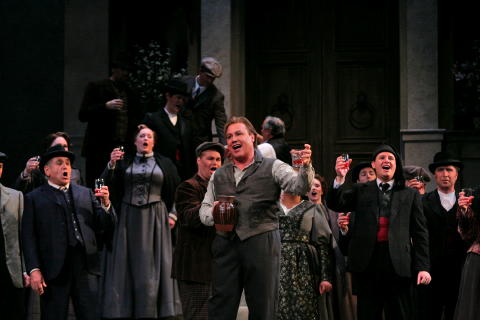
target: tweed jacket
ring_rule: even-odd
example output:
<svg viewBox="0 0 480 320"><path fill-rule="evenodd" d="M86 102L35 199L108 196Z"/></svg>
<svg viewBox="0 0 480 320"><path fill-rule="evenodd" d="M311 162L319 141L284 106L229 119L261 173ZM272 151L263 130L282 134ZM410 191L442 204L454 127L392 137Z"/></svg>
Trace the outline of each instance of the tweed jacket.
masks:
<svg viewBox="0 0 480 320"><path fill-rule="evenodd" d="M207 283L211 282L211 264L212 260L211 245L215 236L215 231L214 227L202 225L199 215L201 204L207 189L208 181L203 179L196 173L192 178L181 183L177 188L175 201L178 219L177 224L177 244L174 252L172 272L172 276L179 280Z"/></svg>
<svg viewBox="0 0 480 320"><path fill-rule="evenodd" d="M185 118L191 122L193 127L195 136L194 147L206 141L212 141L212 133L211 129L212 125L212 120L215 120L215 125L220 144L226 144L224 132L224 128L226 121L226 115L224 105L224 96L216 86L212 84L208 87L201 94L194 98L192 98L187 102L186 107L183 111ZM188 76L181 79L187 84L187 90L192 97L192 91L195 85L195 76Z"/></svg>
<svg viewBox="0 0 480 320"><path fill-rule="evenodd" d="M13 283L15 287L19 288L23 287L22 271L24 271L22 254L20 244L20 236L21 220L23 212L23 195L21 192L5 187L0 183L0 205L1 225L4 237L5 243L6 263Z"/></svg>

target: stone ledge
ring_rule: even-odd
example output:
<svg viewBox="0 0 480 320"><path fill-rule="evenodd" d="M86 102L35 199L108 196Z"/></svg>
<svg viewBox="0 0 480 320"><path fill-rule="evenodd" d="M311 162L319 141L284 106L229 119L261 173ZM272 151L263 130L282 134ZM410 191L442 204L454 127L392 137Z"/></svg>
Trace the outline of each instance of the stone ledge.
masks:
<svg viewBox="0 0 480 320"><path fill-rule="evenodd" d="M445 129L401 129L400 132L403 142L436 142L443 141L444 135L446 131Z"/></svg>

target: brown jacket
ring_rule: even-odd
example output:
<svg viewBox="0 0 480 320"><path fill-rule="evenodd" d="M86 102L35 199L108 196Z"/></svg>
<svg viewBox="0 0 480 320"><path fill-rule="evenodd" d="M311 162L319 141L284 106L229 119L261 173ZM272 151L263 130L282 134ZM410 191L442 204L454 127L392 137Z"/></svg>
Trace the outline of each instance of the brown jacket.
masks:
<svg viewBox="0 0 480 320"><path fill-rule="evenodd" d="M215 228L202 225L199 215L200 207L207 189L208 181L203 179L196 173L193 177L181 183L177 188L175 204L178 218L177 225L177 243L174 253L172 271L172 276L179 280L207 283L211 282L211 245L215 235Z"/></svg>

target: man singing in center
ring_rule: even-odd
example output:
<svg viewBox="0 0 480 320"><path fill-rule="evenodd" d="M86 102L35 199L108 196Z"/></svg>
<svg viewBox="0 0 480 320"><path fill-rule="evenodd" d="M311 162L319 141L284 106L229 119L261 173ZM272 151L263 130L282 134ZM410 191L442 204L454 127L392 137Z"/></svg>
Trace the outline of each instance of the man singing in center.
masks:
<svg viewBox="0 0 480 320"><path fill-rule="evenodd" d="M278 300L280 245L280 237L278 228L277 203L282 189L290 193L302 195L309 191L314 175L314 171L311 165L311 154L310 145L306 144L301 153L303 165L297 174L290 165L279 160L263 158L256 148L256 132L249 120L243 117L232 117L225 126L225 134L227 142L227 150L232 161L215 171L208 184L207 191L200 210L200 216L203 223L210 226L214 225L212 213L218 195L235 196L238 215L238 221L233 231L228 233L218 231L212 245L213 264L212 268L213 294L209 301L209 319L236 319L237 312L242 292L244 288L250 319L276 319Z"/></svg>

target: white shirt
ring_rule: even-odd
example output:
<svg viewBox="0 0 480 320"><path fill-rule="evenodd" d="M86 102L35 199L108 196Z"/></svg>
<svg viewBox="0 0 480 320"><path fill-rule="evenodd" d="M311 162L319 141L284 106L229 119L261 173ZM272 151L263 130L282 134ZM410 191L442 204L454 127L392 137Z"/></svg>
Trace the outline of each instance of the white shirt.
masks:
<svg viewBox="0 0 480 320"><path fill-rule="evenodd" d="M70 183L66 184L68 185L62 186L58 185L53 183L48 180L47 179L48 184L54 188L62 191L67 190L68 190L68 189L70 185Z"/></svg>
<svg viewBox="0 0 480 320"><path fill-rule="evenodd" d="M387 182L386 182L389 186L390 187L386 190L389 191L393 188L394 181L393 179L391 180ZM377 178L376 181L377 185L380 190L382 190L381 186L384 182Z"/></svg>
<svg viewBox="0 0 480 320"><path fill-rule="evenodd" d="M302 166L298 172L297 172L289 165L279 160L275 160L272 166L272 176L281 189L294 194L304 194L309 190L313 180L315 172L310 163L308 166ZM215 194L215 189L213 184L215 173L213 173L208 184L206 193L199 211L200 219L204 225L210 226L214 226L213 215L213 204L216 199ZM246 171L255 161L254 159L249 165L242 170L233 165L234 173L234 177L236 185L240 182Z"/></svg>
<svg viewBox="0 0 480 320"><path fill-rule="evenodd" d="M457 198L456 200L455 192L445 193L444 193L437 189L437 191L439 195L441 204L443 208L447 211L448 211L453 208L454 204L455 205Z"/></svg>
<svg viewBox="0 0 480 320"><path fill-rule="evenodd" d="M276 159L276 153L272 145L268 143L262 143L257 146L257 148L261 153L264 158L269 158Z"/></svg>
<svg viewBox="0 0 480 320"><path fill-rule="evenodd" d="M178 115L175 113L171 113L166 109L168 108L164 107L164 110L167 114L171 122L175 127L176 124L178 119Z"/></svg>

